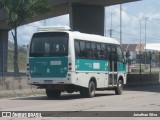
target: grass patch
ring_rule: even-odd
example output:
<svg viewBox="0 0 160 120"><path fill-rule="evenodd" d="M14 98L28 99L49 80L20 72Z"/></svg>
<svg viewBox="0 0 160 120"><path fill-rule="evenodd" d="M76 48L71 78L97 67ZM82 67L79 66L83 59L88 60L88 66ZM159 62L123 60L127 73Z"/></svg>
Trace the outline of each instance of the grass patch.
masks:
<svg viewBox="0 0 160 120"><path fill-rule="evenodd" d="M19 70L22 71L26 71L26 56L27 56L26 52L20 51L19 50L18 58ZM8 62L7 60L8 71L13 71L14 67L14 51L10 50L8 50Z"/></svg>

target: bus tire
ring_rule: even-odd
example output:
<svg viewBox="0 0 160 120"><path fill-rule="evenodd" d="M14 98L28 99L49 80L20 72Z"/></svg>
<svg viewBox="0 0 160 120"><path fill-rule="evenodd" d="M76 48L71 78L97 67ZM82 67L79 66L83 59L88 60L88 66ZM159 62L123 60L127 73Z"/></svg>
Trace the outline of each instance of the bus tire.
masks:
<svg viewBox="0 0 160 120"><path fill-rule="evenodd" d="M61 93L61 91L59 90L54 90L46 89L46 94L48 98L56 98L60 97Z"/></svg>
<svg viewBox="0 0 160 120"><path fill-rule="evenodd" d="M118 82L117 86L115 90L115 94L120 95L122 94L123 88L123 84L122 80L118 80Z"/></svg>
<svg viewBox="0 0 160 120"><path fill-rule="evenodd" d="M81 96L81 97L85 97L85 89L87 89L82 87L79 91Z"/></svg>
<svg viewBox="0 0 160 120"><path fill-rule="evenodd" d="M95 84L93 81L91 81L88 86L89 87L85 89L85 97L92 98L95 96L96 85Z"/></svg>

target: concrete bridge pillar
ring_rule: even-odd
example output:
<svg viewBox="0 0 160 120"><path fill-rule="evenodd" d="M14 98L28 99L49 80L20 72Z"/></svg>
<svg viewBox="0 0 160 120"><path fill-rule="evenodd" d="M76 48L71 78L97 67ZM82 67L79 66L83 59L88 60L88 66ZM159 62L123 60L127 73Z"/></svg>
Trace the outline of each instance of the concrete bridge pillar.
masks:
<svg viewBox="0 0 160 120"><path fill-rule="evenodd" d="M104 35L104 18L105 10L104 6L87 5L77 4L71 4L70 9L70 24L71 28L73 31L77 31L85 33L93 34Z"/></svg>
<svg viewBox="0 0 160 120"><path fill-rule="evenodd" d="M7 72L7 63L8 49L8 30L0 30L0 77L2 74L2 72Z"/></svg>

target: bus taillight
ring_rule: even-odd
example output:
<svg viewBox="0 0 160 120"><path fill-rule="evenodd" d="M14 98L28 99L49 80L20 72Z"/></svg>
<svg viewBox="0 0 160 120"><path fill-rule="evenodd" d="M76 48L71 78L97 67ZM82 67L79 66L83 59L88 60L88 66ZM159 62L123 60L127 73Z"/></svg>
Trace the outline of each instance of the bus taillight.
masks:
<svg viewBox="0 0 160 120"><path fill-rule="evenodd" d="M72 70L72 63L69 63L69 68L67 69Z"/></svg>

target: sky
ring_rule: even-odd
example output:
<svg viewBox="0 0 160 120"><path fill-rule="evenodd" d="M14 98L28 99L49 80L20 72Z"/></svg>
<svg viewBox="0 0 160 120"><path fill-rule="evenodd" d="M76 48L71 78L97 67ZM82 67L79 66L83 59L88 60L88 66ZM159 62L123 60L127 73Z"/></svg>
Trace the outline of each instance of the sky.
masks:
<svg viewBox="0 0 160 120"><path fill-rule="evenodd" d="M160 43L160 32L159 34L160 26L160 8L159 10L160 4L160 0L141 0L141 1L122 4L122 43L125 44L133 43L135 44L139 44L141 39L141 43L145 43L145 18L147 18L146 21L146 43ZM18 44L21 45L27 45L29 42L32 36L37 30L39 26L45 26L43 25L50 26L69 26L69 15L65 15L57 17L56 17L32 23L18 27ZM115 5L113 6L109 6L105 8L105 35L109 37L110 31L111 27L112 29L112 37L118 40L119 42L120 36L120 5ZM9 34L9 40L13 42L13 38L11 35L11 31ZM112 15L112 26L111 23L111 13ZM141 22L141 33L140 30L140 20Z"/></svg>

